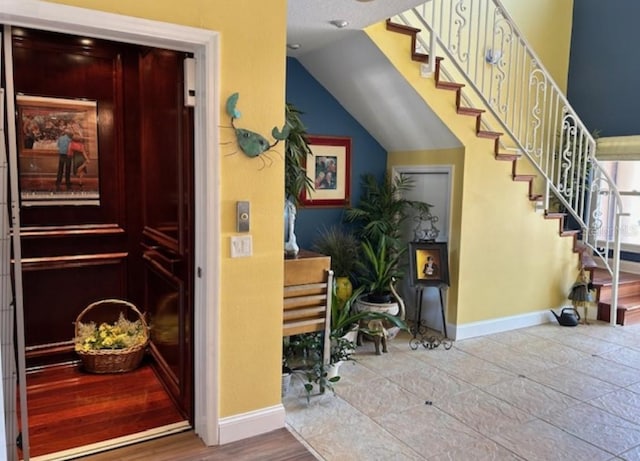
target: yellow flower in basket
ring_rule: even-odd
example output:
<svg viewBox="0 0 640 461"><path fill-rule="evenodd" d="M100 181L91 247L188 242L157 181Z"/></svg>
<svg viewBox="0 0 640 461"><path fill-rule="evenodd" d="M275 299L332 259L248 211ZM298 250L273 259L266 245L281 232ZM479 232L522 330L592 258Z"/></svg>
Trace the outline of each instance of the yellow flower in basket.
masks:
<svg viewBox="0 0 640 461"><path fill-rule="evenodd" d="M147 336L144 330L144 326L140 320L132 321L125 318L123 313L120 313L118 320L115 324L102 323L98 325L94 322L85 323L79 322L77 326L77 335L75 339L75 347L76 351L84 351L108 349L124 349L142 344L146 341Z"/></svg>
<svg viewBox="0 0 640 461"><path fill-rule="evenodd" d="M130 302L118 299L104 299L88 305L78 316L75 323L75 348L81 361L83 370L93 373L118 373L132 371L140 365L146 353L146 348L149 338L149 328L142 313ZM83 322L85 315L95 309L102 314L96 318L107 319L113 319L115 314L119 313L118 319L114 323L104 322L98 324L94 321ZM138 316L136 321L129 320L132 314ZM114 313L114 307L118 309Z"/></svg>

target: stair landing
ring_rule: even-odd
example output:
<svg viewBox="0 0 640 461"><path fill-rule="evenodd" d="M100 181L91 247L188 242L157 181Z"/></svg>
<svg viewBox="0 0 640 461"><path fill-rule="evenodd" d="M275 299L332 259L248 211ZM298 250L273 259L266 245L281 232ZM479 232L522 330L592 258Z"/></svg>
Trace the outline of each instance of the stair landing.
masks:
<svg viewBox="0 0 640 461"><path fill-rule="evenodd" d="M640 274L635 274L620 271L618 293L618 302L616 323L620 325L628 325L640 323ZM592 276L592 282L597 290L598 316L598 320L610 322L611 296L612 286L610 274L606 270L600 269L594 269Z"/></svg>

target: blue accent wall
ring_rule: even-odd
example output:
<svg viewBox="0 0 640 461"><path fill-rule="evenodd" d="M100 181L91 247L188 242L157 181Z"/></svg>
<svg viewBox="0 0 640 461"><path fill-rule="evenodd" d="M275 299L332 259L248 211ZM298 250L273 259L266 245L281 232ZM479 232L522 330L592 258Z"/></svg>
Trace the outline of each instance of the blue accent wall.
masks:
<svg viewBox="0 0 640 461"><path fill-rule="evenodd" d="M640 105L640 61L638 51L640 40L640 29L638 22L640 15L640 0L616 0L603 2L602 0L575 0L574 7L568 85L568 99L590 132L600 130L600 136L640 135L640 118L636 115Z"/></svg>
<svg viewBox="0 0 640 461"><path fill-rule="evenodd" d="M287 58L286 85L286 100L303 113L301 117L309 135L339 136L351 138L351 204L357 204L361 194L360 179L363 174L370 173L382 179L386 170L387 152L342 106L295 58ZM344 208L301 208L297 212L295 230L298 245L304 249L310 249L320 229L342 223Z"/></svg>

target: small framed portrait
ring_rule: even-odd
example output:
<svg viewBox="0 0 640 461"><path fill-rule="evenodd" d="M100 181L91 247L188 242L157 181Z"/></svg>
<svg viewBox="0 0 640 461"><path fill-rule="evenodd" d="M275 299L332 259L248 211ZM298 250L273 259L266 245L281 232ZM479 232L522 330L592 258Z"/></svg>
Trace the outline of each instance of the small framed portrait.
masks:
<svg viewBox="0 0 640 461"><path fill-rule="evenodd" d="M449 274L447 244L446 242L410 242L409 246L410 256L410 268L412 285L417 286L430 286L449 285Z"/></svg>

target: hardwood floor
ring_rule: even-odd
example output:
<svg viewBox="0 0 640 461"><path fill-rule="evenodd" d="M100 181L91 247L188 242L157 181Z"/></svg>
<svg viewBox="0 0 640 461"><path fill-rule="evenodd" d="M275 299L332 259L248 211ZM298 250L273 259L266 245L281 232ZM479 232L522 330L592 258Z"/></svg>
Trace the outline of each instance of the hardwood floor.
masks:
<svg viewBox="0 0 640 461"><path fill-rule="evenodd" d="M149 365L145 364L136 370L122 374L94 374L84 373L74 366L61 366L47 367L27 374L27 392L29 419L30 456L34 457L117 438L184 421L184 418L176 408Z"/></svg>
<svg viewBox="0 0 640 461"><path fill-rule="evenodd" d="M285 428L248 439L217 447L206 447L192 431L173 435L91 456L79 458L83 461L196 461L220 461L224 460L245 461L311 461L317 459Z"/></svg>
<svg viewBox="0 0 640 461"><path fill-rule="evenodd" d="M150 365L144 364L138 370L123 374L88 374L70 365L49 367L27 373L27 390L30 431L30 456L45 459L81 459L85 461L190 461L235 460L309 461L317 459L285 428L248 439L217 447L206 447L193 431L185 430L186 424L153 371ZM152 433L157 427L160 433L167 430L182 431L142 442L128 441L130 445L98 453L98 449L108 448L112 439L124 439L133 434ZM79 458L83 451L97 453ZM86 449L72 450L79 447Z"/></svg>

